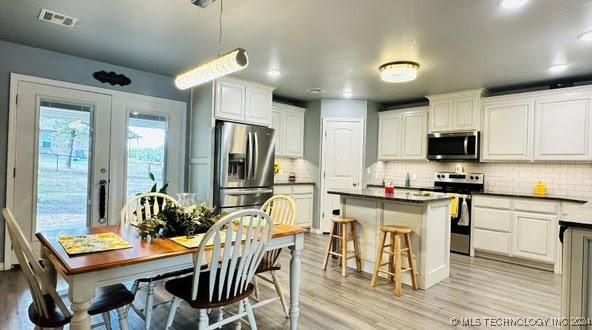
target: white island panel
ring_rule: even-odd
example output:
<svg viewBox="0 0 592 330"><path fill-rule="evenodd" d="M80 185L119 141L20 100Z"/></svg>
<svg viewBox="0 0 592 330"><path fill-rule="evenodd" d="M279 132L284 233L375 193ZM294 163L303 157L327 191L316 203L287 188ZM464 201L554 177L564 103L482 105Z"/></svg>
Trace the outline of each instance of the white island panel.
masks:
<svg viewBox="0 0 592 330"><path fill-rule="evenodd" d="M356 193L333 191L329 193L341 195L341 215L358 219L358 227L357 231L362 261L362 271L372 273L379 243L380 229L381 225L396 225L410 227L412 231L411 238L416 267L418 285L419 289L427 289L433 285L449 277L450 243L450 233L449 198L438 195L430 197L419 197L408 194L396 194L391 198L386 197L382 194L364 190ZM410 276L403 275L402 283L411 285ZM355 260L348 260L348 266L355 269ZM403 258L403 267L407 267L407 260ZM386 261L387 256L383 255L383 260Z"/></svg>

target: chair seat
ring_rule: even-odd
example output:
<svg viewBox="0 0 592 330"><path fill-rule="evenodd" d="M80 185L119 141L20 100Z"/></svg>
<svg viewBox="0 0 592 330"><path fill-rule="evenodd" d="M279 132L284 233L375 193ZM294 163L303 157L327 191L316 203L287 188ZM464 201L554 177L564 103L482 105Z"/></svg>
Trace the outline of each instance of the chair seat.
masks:
<svg viewBox="0 0 592 330"><path fill-rule="evenodd" d="M187 268L185 269L173 272L163 274L150 278L143 278L137 279L137 281L142 282L158 281L164 279L175 277L177 277L189 274L193 272L193 268Z"/></svg>
<svg viewBox="0 0 592 330"><path fill-rule="evenodd" d="M110 310L121 307L131 303L134 299L134 295L122 284L116 284L114 285L98 288L95 293L95 298L92 300L91 305L88 310L89 315L95 315L110 311ZM65 317L48 293L44 297L50 316L49 318L45 318L38 314L35 309L34 303L31 303L28 310L30 320L36 325L40 327L47 328L60 327L69 323L70 321L70 317Z"/></svg>
<svg viewBox="0 0 592 330"><path fill-rule="evenodd" d="M191 300L191 290L193 283L193 275L183 277L170 280L165 283L165 289L170 293L184 300L194 308L199 309L216 308L237 302L249 296L254 290L254 285L250 282L245 291L234 296L230 296L228 299L223 298L220 300L217 299L217 295L219 288L215 288L214 293L213 301L209 301L208 293L209 277L209 272L202 272L200 275L199 287L198 287L196 300ZM231 293L235 288L231 288Z"/></svg>
<svg viewBox="0 0 592 330"><path fill-rule="evenodd" d="M263 258L256 271L256 274L263 273L263 272L280 270L282 266L278 263L273 264L273 256L269 256L267 252Z"/></svg>

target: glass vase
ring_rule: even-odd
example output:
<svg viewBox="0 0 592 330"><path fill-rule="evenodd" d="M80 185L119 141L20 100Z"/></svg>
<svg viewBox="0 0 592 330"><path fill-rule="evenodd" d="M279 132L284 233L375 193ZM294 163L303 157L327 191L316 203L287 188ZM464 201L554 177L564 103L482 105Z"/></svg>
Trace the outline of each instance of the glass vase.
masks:
<svg viewBox="0 0 592 330"><path fill-rule="evenodd" d="M194 205L196 205L195 197L195 193L177 193L177 199L180 204L181 207L188 207Z"/></svg>

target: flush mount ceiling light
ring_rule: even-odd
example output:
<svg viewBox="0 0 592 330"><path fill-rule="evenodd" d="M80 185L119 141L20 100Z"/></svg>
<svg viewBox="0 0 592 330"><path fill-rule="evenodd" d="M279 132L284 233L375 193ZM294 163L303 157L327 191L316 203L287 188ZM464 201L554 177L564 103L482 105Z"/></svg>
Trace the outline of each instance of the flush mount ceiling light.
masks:
<svg viewBox="0 0 592 330"><path fill-rule="evenodd" d="M223 0L220 0L219 32L218 45L218 58L204 62L198 66L190 70L180 74L175 79L175 84L178 89L187 89L198 85L221 77L241 70L247 67L249 61L245 50L241 48L237 48L227 53L220 55L220 51L222 38L222 26ZM201 6L198 2L207 5L216 0L210 1L194 1L194 4Z"/></svg>
<svg viewBox="0 0 592 330"><path fill-rule="evenodd" d="M555 64L548 67L547 70L552 73L559 73L564 71L568 69L568 65L566 64Z"/></svg>
<svg viewBox="0 0 592 330"><path fill-rule="evenodd" d="M399 83L411 81L416 79L417 75L417 71L419 67L419 63L408 61L398 61L384 64L379 67L381 74L381 79L386 82Z"/></svg>
<svg viewBox="0 0 592 330"><path fill-rule="evenodd" d="M347 98L351 98L353 96L353 92L351 91L344 91L342 94L343 97Z"/></svg>
<svg viewBox="0 0 592 330"><path fill-rule="evenodd" d="M590 42L588 41L592 41L592 30L588 31L587 31L577 36L579 37L576 37L580 40Z"/></svg>
<svg viewBox="0 0 592 330"><path fill-rule="evenodd" d="M500 0L498 3L499 6L505 9L515 9L523 6L529 1L527 0Z"/></svg>
<svg viewBox="0 0 592 330"><path fill-rule="evenodd" d="M180 74L175 79L175 84L178 89L186 89L221 77L234 72L244 69L248 64L248 57L244 49L237 48L212 60L203 63L195 68Z"/></svg>
<svg viewBox="0 0 592 330"><path fill-rule="evenodd" d="M267 75L271 77L277 77L281 75L283 73L279 70L273 69L267 71Z"/></svg>

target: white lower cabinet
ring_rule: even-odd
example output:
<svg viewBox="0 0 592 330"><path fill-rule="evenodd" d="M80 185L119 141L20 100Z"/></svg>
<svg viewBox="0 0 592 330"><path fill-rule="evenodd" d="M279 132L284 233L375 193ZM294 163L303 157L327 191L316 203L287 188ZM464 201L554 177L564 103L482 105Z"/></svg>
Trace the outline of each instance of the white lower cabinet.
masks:
<svg viewBox="0 0 592 330"><path fill-rule="evenodd" d="M543 201L534 199L479 195L473 195L472 214L472 245L474 250L541 263L555 265L559 260L557 250L560 246L558 242L558 217L562 203L558 201ZM554 267L557 272L560 268Z"/></svg>
<svg viewBox="0 0 592 330"><path fill-rule="evenodd" d="M310 184L302 184L298 185L274 185L274 194L276 195L280 194L289 196L294 199L296 206L296 215L294 224L303 227L312 227L313 215L314 185Z"/></svg>
<svg viewBox="0 0 592 330"><path fill-rule="evenodd" d="M505 199L496 197L487 197L475 196L473 200L472 229L473 249L484 251L510 256L510 251L511 212L510 209L511 202Z"/></svg>
<svg viewBox="0 0 592 330"><path fill-rule="evenodd" d="M556 246L555 242L557 238L556 232L557 222L557 216L553 214L547 214L520 212L513 212L512 245L513 255L519 257L549 263L554 263L555 259L555 250Z"/></svg>

